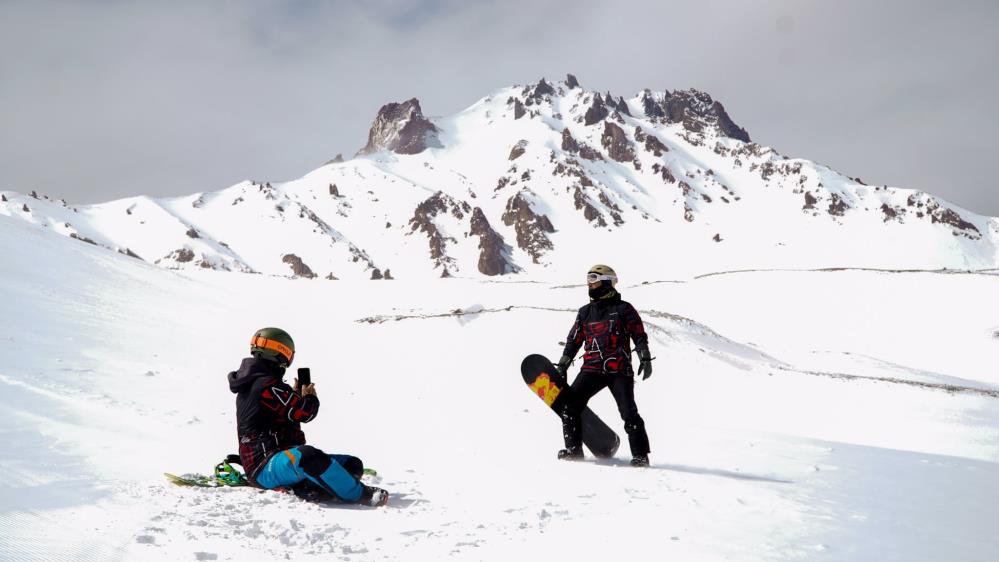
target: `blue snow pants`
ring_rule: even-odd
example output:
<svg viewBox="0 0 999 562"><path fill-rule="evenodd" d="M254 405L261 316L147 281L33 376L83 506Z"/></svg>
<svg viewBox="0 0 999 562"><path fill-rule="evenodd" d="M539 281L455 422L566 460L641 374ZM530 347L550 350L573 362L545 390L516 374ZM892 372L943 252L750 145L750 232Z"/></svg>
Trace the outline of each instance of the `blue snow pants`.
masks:
<svg viewBox="0 0 999 562"><path fill-rule="evenodd" d="M281 451L273 456L260 470L254 479L259 486L268 489L291 486L307 479L328 492L345 501L356 502L361 496L364 487L359 481L363 467L359 458L348 455L327 454L309 445L303 445Z"/></svg>

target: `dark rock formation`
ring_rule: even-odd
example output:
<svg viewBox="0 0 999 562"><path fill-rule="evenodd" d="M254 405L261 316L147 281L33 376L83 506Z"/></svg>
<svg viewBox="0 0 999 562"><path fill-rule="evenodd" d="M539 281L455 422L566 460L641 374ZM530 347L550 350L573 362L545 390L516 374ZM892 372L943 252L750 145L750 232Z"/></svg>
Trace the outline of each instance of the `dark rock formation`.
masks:
<svg viewBox="0 0 999 562"><path fill-rule="evenodd" d="M526 198L524 192L520 192L508 200L505 213L501 216L503 223L508 226L514 226L517 236L517 243L519 247L530 255L534 263L539 263L539 259L547 251L554 247L545 233L554 233L555 230L549 218L545 215L534 212Z"/></svg>
<svg viewBox="0 0 999 562"><path fill-rule="evenodd" d="M26 213L30 213L31 212L30 209L26 203L22 205L22 211Z"/></svg>
<svg viewBox="0 0 999 562"><path fill-rule="evenodd" d="M508 257L510 250L502 238L490 225L480 207L475 207L472 213L470 221L470 234L480 236L479 245L480 255L478 263L478 269L480 273L490 276L500 275L515 271L515 266L509 261Z"/></svg>
<svg viewBox="0 0 999 562"><path fill-rule="evenodd" d="M98 245L95 241L87 237L78 234L74 232L69 234L70 238L74 239L94 245ZM191 256L193 259L193 252Z"/></svg>
<svg viewBox="0 0 999 562"><path fill-rule="evenodd" d="M601 191L598 196L598 200L607 207L616 227L625 223L621 215L621 208L613 202L606 194L605 192Z"/></svg>
<svg viewBox="0 0 999 562"><path fill-rule="evenodd" d="M902 216L906 213L906 209L891 206L884 202L880 208L884 216L884 222L888 222L892 220L902 222Z"/></svg>
<svg viewBox="0 0 999 562"><path fill-rule="evenodd" d="M584 218L591 222L595 222L599 227L606 227L607 223L603 216L592 204L582 191L581 187L576 185L573 195L575 209L583 211Z"/></svg>
<svg viewBox="0 0 999 562"><path fill-rule="evenodd" d="M540 99L546 96L555 95L555 89L550 85L542 78L534 88L533 92L530 96L536 99Z"/></svg>
<svg viewBox="0 0 999 562"><path fill-rule="evenodd" d="M372 271L371 275L370 280L380 280L384 279L384 277L380 270L378 268L374 268Z"/></svg>
<svg viewBox="0 0 999 562"><path fill-rule="evenodd" d="M595 149L584 143L580 143L579 150L579 156L582 158L593 161L604 161L603 155Z"/></svg>
<svg viewBox="0 0 999 562"><path fill-rule="evenodd" d="M622 114L626 115L631 116L630 111L623 97L619 97L617 102L615 106L615 110Z"/></svg>
<svg viewBox="0 0 999 562"><path fill-rule="evenodd" d="M630 142L623 129L611 122L605 122L604 132L601 138L601 143L611 158L616 161L621 162L631 162L636 158Z"/></svg>
<svg viewBox="0 0 999 562"><path fill-rule="evenodd" d="M806 191L804 195L805 203L801 210L809 210L815 208L815 204L818 201L810 192Z"/></svg>
<svg viewBox="0 0 999 562"><path fill-rule="evenodd" d="M834 193L830 195L830 202L827 211L830 215L837 216L842 216L849 207L849 205L837 194Z"/></svg>
<svg viewBox="0 0 999 562"><path fill-rule="evenodd" d="M571 90L580 86L578 81L576 77L572 74L567 74L565 83Z"/></svg>
<svg viewBox="0 0 999 562"><path fill-rule="evenodd" d="M388 103L381 108L370 129L368 143L357 154L369 154L383 150L387 150L400 154L416 154L422 152L435 141L438 129L424 117L418 100L414 98L402 103Z"/></svg>
<svg viewBox="0 0 999 562"><path fill-rule="evenodd" d="M156 262L157 263L166 260L171 260L180 263L188 263L193 261L195 256L193 251L188 248L181 248L168 254Z"/></svg>
<svg viewBox="0 0 999 562"><path fill-rule="evenodd" d="M128 248L120 248L116 251L119 253L139 260L142 261L142 258L140 257Z"/></svg>
<svg viewBox="0 0 999 562"><path fill-rule="evenodd" d="M733 122L720 102L715 101L706 93L691 89L685 91L665 92L661 97L647 90L644 91L641 99L645 115L650 118L661 118L671 123L681 123L688 131L699 132L709 128L716 130L718 134L750 143L749 133Z"/></svg>
<svg viewBox="0 0 999 562"><path fill-rule="evenodd" d="M522 139L512 148L509 156L509 160L514 160L521 156L526 152L526 148L528 144L528 141Z"/></svg>
<svg viewBox="0 0 999 562"><path fill-rule="evenodd" d="M332 163L342 163L345 161L343 157L342 153L337 153L337 155L329 162Z"/></svg>
<svg viewBox="0 0 999 562"><path fill-rule="evenodd" d="M190 227L185 233L189 238L196 239L200 238L200 234L198 232L194 227Z"/></svg>
<svg viewBox="0 0 999 562"><path fill-rule="evenodd" d="M393 276L391 274L389 269L386 269L384 273L384 279L387 280L394 280Z"/></svg>
<svg viewBox="0 0 999 562"><path fill-rule="evenodd" d="M649 134L645 139L644 144L646 151L653 153L654 156L662 156L664 153L669 151L668 147L659 140L657 136Z"/></svg>
<svg viewBox="0 0 999 562"><path fill-rule="evenodd" d="M720 133L725 136L746 142L750 142L750 138L748 132L743 128L734 123L729 116L720 102L715 101L712 107L712 112L717 116L716 125Z"/></svg>
<svg viewBox="0 0 999 562"><path fill-rule="evenodd" d="M526 114L526 110L524 106L518 97L514 102L514 119L516 120L522 118Z"/></svg>
<svg viewBox="0 0 999 562"><path fill-rule="evenodd" d="M665 117L665 113L659 101L654 98L652 93L648 90L644 90L641 101L645 115L651 119L660 118Z"/></svg>
<svg viewBox="0 0 999 562"><path fill-rule="evenodd" d="M9 201L8 200L5 195L1 194L0 195L0 201L5 202Z"/></svg>
<svg viewBox="0 0 999 562"><path fill-rule="evenodd" d="M584 124L588 126L597 123L604 119L609 115L609 111L603 102L599 94L595 94L592 105L589 107L584 115Z"/></svg>
<svg viewBox="0 0 999 562"><path fill-rule="evenodd" d="M579 145L571 134L567 127L564 131L563 129L561 146L562 150L572 153L577 153L579 150Z"/></svg>
<svg viewBox="0 0 999 562"><path fill-rule="evenodd" d="M329 194L335 197L340 197L340 193L336 184L329 184Z"/></svg>
<svg viewBox="0 0 999 562"><path fill-rule="evenodd" d="M953 210L942 206L935 198L926 195L926 212L929 216L932 223L939 223L948 225L952 227L954 235L961 235L971 239L977 239L981 238L981 232L971 223L966 220Z"/></svg>
<svg viewBox="0 0 999 562"><path fill-rule="evenodd" d="M455 242L453 238L445 237L437 227L434 221L435 217L442 214L450 214L459 220L464 218L465 214L471 211L471 207L465 202L459 204L450 197L439 191L418 205L409 223L411 227L411 232L420 231L427 235L430 249L430 256L437 266L445 267L454 261L446 253L446 245L448 241Z"/></svg>
<svg viewBox="0 0 999 562"><path fill-rule="evenodd" d="M282 262L290 265L294 276L304 278L315 278L316 276L309 266L307 266L296 254L287 254L282 257Z"/></svg>

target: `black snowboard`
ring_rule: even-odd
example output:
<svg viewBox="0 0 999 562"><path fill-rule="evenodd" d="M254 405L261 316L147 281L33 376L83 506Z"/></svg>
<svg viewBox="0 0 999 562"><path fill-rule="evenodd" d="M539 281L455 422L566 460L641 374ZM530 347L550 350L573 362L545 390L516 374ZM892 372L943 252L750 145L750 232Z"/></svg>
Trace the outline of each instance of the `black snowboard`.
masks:
<svg viewBox="0 0 999 562"><path fill-rule="evenodd" d="M521 366L522 377L532 392L540 398L557 414L561 412L564 405L571 396L571 390L565 378L559 374L555 366L546 357L533 353L523 360ZM595 456L603 458L613 457L621 443L618 435L587 407L581 415L583 442Z"/></svg>

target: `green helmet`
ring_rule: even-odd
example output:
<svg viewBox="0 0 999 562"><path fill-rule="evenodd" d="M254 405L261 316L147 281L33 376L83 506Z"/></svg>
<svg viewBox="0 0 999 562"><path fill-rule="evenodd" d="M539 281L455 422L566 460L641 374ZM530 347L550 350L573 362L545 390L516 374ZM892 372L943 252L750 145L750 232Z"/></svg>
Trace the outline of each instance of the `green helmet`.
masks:
<svg viewBox="0 0 999 562"><path fill-rule="evenodd" d="M609 266L601 264L597 264L590 268L587 274L587 283L594 283L605 280L610 282L611 287L615 287L617 282L616 272Z"/></svg>
<svg viewBox="0 0 999 562"><path fill-rule="evenodd" d="M295 350L294 342L287 332L279 328L267 327L257 331L251 339L251 355L275 361L285 368L293 362Z"/></svg>

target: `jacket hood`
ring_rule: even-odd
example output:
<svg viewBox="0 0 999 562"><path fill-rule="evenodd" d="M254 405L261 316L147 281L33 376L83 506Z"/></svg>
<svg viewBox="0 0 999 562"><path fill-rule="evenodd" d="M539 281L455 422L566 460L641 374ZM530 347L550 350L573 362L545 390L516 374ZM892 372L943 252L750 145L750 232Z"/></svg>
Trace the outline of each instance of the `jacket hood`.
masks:
<svg viewBox="0 0 999 562"><path fill-rule="evenodd" d="M257 379L263 377L275 377L280 379L284 376L285 369L279 366L276 362L255 357L243 358L239 369L228 374L229 387L232 393L236 393L252 384Z"/></svg>

